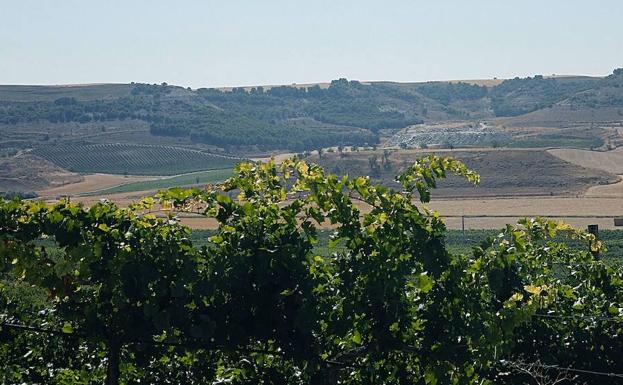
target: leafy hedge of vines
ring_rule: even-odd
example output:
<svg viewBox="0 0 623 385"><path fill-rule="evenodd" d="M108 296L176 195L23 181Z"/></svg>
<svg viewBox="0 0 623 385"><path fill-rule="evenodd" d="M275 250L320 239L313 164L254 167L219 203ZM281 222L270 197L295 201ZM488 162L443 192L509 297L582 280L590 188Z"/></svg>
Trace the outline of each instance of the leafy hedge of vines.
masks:
<svg viewBox="0 0 623 385"><path fill-rule="evenodd" d="M65 201L54 204L30 201L0 201L0 264L3 274L0 291L0 383L85 384L97 383L284 384L452 384L525 383L526 378L503 365L517 359L611 373L622 373L623 270L617 265L605 264L587 250L575 250L551 240L562 234L587 242L595 252L602 247L597 240L566 225L536 218L505 227L497 237L474 247L471 255L452 255L445 249L445 224L425 205L437 180L452 172L477 184L479 176L454 159L429 156L418 160L398 177L402 192L373 184L365 177L349 178L326 174L321 167L295 159L277 163L241 163L227 183L192 190L172 189L123 209L103 201L88 208ZM191 244L189 229L176 222L176 211L191 211L215 219L219 227L202 248ZM340 245L324 256L313 252L320 224L334 229L330 246ZM167 219L148 213L157 208L169 211ZM615 384L618 378L605 376L599 383Z"/></svg>

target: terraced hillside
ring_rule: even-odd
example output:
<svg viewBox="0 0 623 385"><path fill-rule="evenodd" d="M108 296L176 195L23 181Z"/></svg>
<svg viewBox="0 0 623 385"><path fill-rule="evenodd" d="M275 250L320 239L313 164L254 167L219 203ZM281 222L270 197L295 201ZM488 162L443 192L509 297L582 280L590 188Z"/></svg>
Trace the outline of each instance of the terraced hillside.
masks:
<svg viewBox="0 0 623 385"><path fill-rule="evenodd" d="M239 159L210 154L202 151L168 146L158 146L109 143L111 144L99 144L68 146L49 146L35 149L33 153L70 171L88 173L100 173L146 175L170 175L203 170L231 168Z"/></svg>

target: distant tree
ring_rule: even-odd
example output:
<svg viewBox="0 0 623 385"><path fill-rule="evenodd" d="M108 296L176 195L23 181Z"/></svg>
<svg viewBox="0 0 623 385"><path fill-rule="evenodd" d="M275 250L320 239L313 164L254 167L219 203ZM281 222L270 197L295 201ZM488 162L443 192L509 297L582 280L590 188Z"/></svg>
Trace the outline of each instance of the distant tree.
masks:
<svg viewBox="0 0 623 385"><path fill-rule="evenodd" d="M405 142L401 142L399 145L399 146L401 149L405 149L408 148L408 144Z"/></svg>
<svg viewBox="0 0 623 385"><path fill-rule="evenodd" d="M382 162L384 170L391 170L391 163L390 159L391 151L387 149L384 149L383 154Z"/></svg>
<svg viewBox="0 0 623 385"><path fill-rule="evenodd" d="M337 148L338 152L340 157L344 158L346 154L344 152L344 146L340 145Z"/></svg>
<svg viewBox="0 0 623 385"><path fill-rule="evenodd" d="M381 168L379 164L377 154L373 155L368 158L370 171L371 175L377 177L381 174L380 173Z"/></svg>

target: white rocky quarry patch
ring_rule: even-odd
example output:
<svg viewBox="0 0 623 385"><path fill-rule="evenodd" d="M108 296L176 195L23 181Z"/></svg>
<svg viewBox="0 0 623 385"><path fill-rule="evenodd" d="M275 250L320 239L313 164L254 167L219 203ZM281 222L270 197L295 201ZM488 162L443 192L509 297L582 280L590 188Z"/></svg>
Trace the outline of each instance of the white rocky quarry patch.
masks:
<svg viewBox="0 0 623 385"><path fill-rule="evenodd" d="M486 147L502 145L511 137L506 133L491 127L481 121L477 123L449 124L428 125L424 124L411 126L397 133L388 140L386 144L389 147L407 146L408 147L448 147L481 146Z"/></svg>

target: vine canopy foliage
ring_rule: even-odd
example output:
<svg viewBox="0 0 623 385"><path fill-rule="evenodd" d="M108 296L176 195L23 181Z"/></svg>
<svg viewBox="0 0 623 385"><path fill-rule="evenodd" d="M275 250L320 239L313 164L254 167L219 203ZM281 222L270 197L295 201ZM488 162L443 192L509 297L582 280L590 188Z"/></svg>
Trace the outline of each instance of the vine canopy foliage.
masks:
<svg viewBox="0 0 623 385"><path fill-rule="evenodd" d="M454 173L477 184L479 176L455 159L429 156L419 159L396 178L403 188L399 191L371 183L368 178L328 175L320 166L292 158L282 163L241 163L227 182L202 189L172 189L123 209L104 201L88 208L65 201L54 204L16 200L0 202L0 260L3 274L0 289L0 383L117 383L350 384L456 384L523 383L520 373L512 377L500 363L515 359L531 359L614 372L623 366L617 354L623 346L619 323L623 318L623 274L620 268L595 258L589 250L576 250L560 240L561 236L589 243L595 252L603 246L593 237L563 224L542 219L526 219L503 230L499 236L473 248L471 255L449 254L444 239L446 228L438 214L425 206L438 179ZM200 246L191 241L191 231L177 221L175 214L184 210L212 218L218 226ZM328 246L319 245L319 229L327 227L332 231ZM169 212L165 219L149 213L157 208Z"/></svg>

